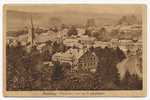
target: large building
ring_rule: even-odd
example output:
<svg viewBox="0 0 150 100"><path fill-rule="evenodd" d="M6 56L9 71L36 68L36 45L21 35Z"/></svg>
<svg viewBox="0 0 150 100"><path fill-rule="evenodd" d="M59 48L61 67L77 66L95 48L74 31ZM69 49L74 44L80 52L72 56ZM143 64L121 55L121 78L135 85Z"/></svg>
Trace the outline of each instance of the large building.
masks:
<svg viewBox="0 0 150 100"><path fill-rule="evenodd" d="M103 48L107 47L111 47L112 44L109 42L96 41L95 42L93 46L96 47L94 48L99 47Z"/></svg>
<svg viewBox="0 0 150 100"><path fill-rule="evenodd" d="M79 42L78 41L78 40L74 38L67 38L63 40L63 44L68 47L72 47Z"/></svg>
<svg viewBox="0 0 150 100"><path fill-rule="evenodd" d="M78 39L81 44L88 45L93 45L96 40L96 38L94 37L90 37L87 35L83 35L78 38Z"/></svg>
<svg viewBox="0 0 150 100"><path fill-rule="evenodd" d="M95 72L98 65L98 59L95 53L90 51L87 51L87 52L83 54L83 55L78 58L78 62L77 67L78 65L78 70L82 72L82 71L86 72L90 72L94 73Z"/></svg>
<svg viewBox="0 0 150 100"><path fill-rule="evenodd" d="M59 61L61 63L68 63L72 66L71 71L74 72L95 72L97 67L98 61L98 59L94 52L91 51L86 49L72 49L72 48L68 50L64 53L60 53L60 52L53 55L52 57L52 61Z"/></svg>

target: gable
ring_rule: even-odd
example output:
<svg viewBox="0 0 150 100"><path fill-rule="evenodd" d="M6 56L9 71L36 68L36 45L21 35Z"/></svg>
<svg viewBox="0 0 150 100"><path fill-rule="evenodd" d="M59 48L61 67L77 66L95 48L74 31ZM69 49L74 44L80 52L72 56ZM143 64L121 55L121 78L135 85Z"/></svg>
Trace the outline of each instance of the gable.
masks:
<svg viewBox="0 0 150 100"><path fill-rule="evenodd" d="M82 60L80 59L84 58L82 59L87 58L95 57L95 58L98 62L98 58L94 52L88 51L82 55L78 60Z"/></svg>

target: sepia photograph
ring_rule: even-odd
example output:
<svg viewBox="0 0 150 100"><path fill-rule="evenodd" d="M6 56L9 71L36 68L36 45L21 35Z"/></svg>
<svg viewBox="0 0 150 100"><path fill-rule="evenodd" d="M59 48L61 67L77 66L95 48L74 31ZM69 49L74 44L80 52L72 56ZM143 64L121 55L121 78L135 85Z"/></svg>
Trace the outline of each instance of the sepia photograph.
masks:
<svg viewBox="0 0 150 100"><path fill-rule="evenodd" d="M126 5L116 4L107 5L101 4L17 4L7 4L3 6L3 57L4 58L3 65L3 92L4 96L146 96L146 58L146 10L146 6L137 4L133 5L127 4Z"/></svg>

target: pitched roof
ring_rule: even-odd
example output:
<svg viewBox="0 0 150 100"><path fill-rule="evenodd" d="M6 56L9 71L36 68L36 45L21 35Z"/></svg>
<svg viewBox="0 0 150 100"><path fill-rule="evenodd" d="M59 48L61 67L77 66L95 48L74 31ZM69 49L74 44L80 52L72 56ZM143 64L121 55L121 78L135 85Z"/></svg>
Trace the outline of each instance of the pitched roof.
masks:
<svg viewBox="0 0 150 100"><path fill-rule="evenodd" d="M87 50L79 49L75 49L71 48L64 53L69 54L70 54L74 55L76 59L79 59L86 51Z"/></svg>
<svg viewBox="0 0 150 100"><path fill-rule="evenodd" d="M57 37L57 33L56 33L52 31L48 31L47 33L43 33L37 36L35 39L36 42L41 42L39 43L43 42L47 42L47 41L55 39Z"/></svg>

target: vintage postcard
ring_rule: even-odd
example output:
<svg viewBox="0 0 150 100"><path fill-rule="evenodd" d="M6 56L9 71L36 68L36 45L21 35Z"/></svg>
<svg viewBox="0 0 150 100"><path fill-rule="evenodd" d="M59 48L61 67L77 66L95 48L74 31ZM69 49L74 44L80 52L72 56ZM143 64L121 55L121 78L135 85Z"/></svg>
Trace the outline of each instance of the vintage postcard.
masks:
<svg viewBox="0 0 150 100"><path fill-rule="evenodd" d="M4 78L3 91L4 96L146 96L147 91L146 80L147 69L146 62L146 30L147 26L146 21L146 5L133 4L131 5L115 4L111 5L93 4L6 4L3 8L3 24L4 60L3 74Z"/></svg>

